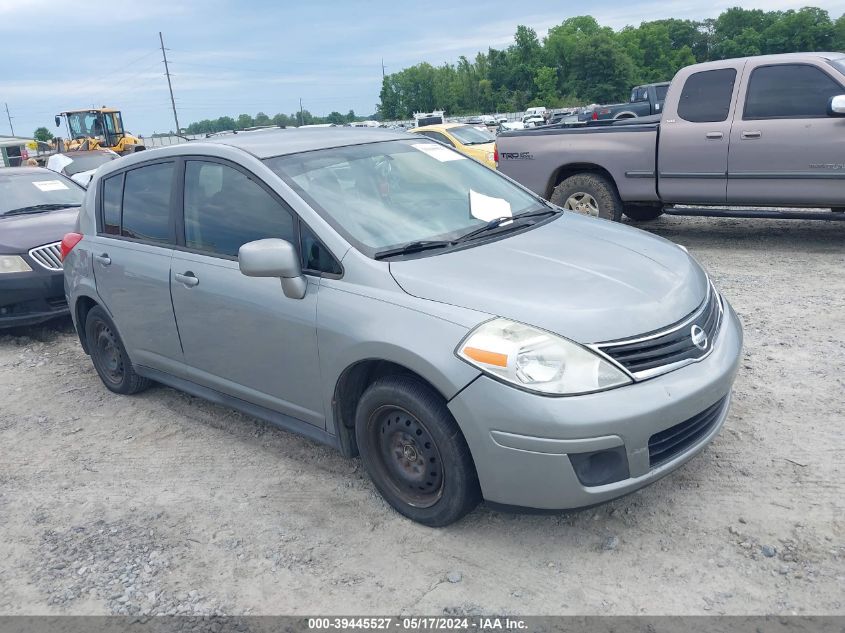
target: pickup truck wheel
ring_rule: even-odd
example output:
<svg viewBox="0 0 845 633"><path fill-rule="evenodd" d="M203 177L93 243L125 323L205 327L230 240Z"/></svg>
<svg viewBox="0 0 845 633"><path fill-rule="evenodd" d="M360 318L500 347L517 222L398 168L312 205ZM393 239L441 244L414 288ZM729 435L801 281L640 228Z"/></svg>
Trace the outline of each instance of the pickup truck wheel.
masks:
<svg viewBox="0 0 845 633"><path fill-rule="evenodd" d="M364 392L357 406L355 425L356 437L362 462L374 484L385 500L399 512L412 520L431 527L441 527L455 522L474 508L481 499L480 487L469 449L443 398L428 385L413 376L391 375L377 380Z"/></svg>
<svg viewBox="0 0 845 633"><path fill-rule="evenodd" d="M623 205L612 181L603 175L594 173L583 173L571 176L562 181L554 190L551 197L551 202L565 209L586 215L620 222L623 210Z"/></svg>
<svg viewBox="0 0 845 633"><path fill-rule="evenodd" d="M655 219L662 215L664 211L662 205L624 205L624 215L634 221L650 221Z"/></svg>

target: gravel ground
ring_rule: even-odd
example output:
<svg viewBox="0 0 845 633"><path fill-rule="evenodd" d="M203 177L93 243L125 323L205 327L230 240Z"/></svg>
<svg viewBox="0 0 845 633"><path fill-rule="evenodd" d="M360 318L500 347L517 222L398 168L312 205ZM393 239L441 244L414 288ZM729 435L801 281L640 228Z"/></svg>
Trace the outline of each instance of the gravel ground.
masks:
<svg viewBox="0 0 845 633"><path fill-rule="evenodd" d="M383 613L468 614L845 614L845 501L842 460L845 449L845 225L812 222L661 218L647 228L686 246L705 266L744 320L746 347L731 413L722 433L704 453L676 473L629 497L590 510L554 516L500 514L482 506L454 527L431 530L402 519L381 500L357 461L237 413L160 386L134 397L117 397L104 389L66 321L0 333L0 614L372 614Z"/></svg>

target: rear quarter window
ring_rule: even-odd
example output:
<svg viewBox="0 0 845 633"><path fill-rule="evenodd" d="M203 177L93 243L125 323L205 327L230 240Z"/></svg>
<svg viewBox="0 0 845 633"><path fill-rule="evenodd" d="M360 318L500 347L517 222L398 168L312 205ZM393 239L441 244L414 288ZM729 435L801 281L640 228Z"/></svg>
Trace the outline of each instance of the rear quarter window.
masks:
<svg viewBox="0 0 845 633"><path fill-rule="evenodd" d="M696 72L686 79L678 104L677 115L688 122L721 122L727 120L729 114L736 74L735 68Z"/></svg>

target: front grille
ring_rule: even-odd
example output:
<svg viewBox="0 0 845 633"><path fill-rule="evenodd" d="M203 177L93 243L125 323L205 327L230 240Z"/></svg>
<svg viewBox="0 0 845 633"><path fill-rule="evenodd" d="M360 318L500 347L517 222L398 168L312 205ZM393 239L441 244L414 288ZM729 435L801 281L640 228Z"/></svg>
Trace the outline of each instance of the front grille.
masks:
<svg viewBox="0 0 845 633"><path fill-rule="evenodd" d="M63 268L61 257L61 242L56 242L31 249L29 252L30 257L42 267L52 271L61 271Z"/></svg>
<svg viewBox="0 0 845 633"><path fill-rule="evenodd" d="M720 296L711 285L706 300L694 313L677 324L660 331L630 340L599 344L598 348L623 366L637 378L647 378L669 370L686 363L701 359L711 351L722 317L722 308Z"/></svg>
<svg viewBox="0 0 845 633"><path fill-rule="evenodd" d="M648 443L650 468L664 463L694 444L707 435L717 422L727 403L729 397L725 397L698 414L676 425L651 436Z"/></svg>

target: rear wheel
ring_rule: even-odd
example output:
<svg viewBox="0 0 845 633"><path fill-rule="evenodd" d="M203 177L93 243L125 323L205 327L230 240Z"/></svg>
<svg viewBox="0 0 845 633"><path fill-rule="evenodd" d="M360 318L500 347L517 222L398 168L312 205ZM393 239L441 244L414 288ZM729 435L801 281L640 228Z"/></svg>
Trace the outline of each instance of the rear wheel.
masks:
<svg viewBox="0 0 845 633"><path fill-rule="evenodd" d="M635 221L651 221L662 215L664 211L662 205L624 205L624 215Z"/></svg>
<svg viewBox="0 0 845 633"><path fill-rule="evenodd" d="M137 393L149 387L151 382L135 373L134 369L114 324L104 309L99 306L94 306L87 314L85 328L87 343L95 369L106 387L113 392L125 395Z"/></svg>
<svg viewBox="0 0 845 633"><path fill-rule="evenodd" d="M363 463L375 486L390 505L402 514L424 525L439 527L453 523L472 510L479 502L481 497L477 477L467 444L441 396L420 380L411 376L387 376L376 381L363 393L356 412L356 437Z"/></svg>
<svg viewBox="0 0 845 633"><path fill-rule="evenodd" d="M586 215L620 222L622 216L623 206L613 182L604 175L596 173L583 173L571 176L562 181L554 190L551 197L552 203L569 210Z"/></svg>

